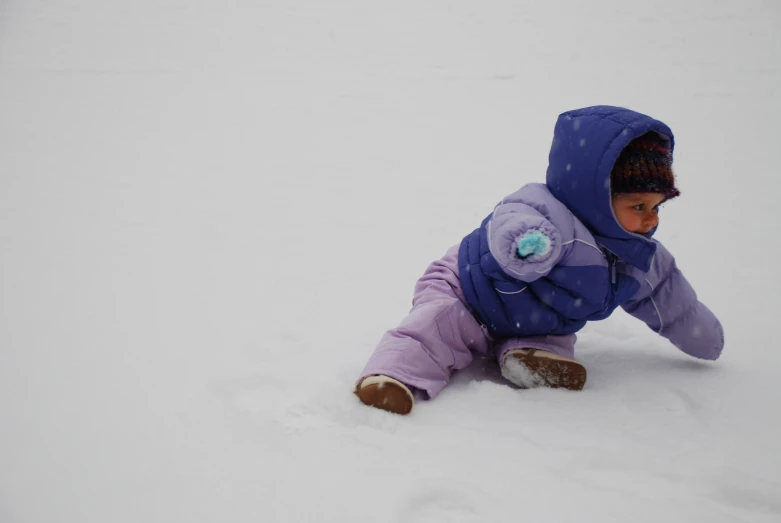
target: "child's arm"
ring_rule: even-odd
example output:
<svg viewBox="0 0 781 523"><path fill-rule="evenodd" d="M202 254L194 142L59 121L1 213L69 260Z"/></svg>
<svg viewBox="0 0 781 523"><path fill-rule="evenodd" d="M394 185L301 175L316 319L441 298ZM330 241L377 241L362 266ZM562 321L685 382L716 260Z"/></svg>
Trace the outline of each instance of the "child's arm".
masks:
<svg viewBox="0 0 781 523"><path fill-rule="evenodd" d="M522 202L521 192L523 189L504 199L496 208L487 226L488 240L491 253L504 272L510 276L525 282L532 282L547 274L561 258L563 243L560 232L549 219L534 207Z"/></svg>
<svg viewBox="0 0 781 523"><path fill-rule="evenodd" d="M715 360L720 356L724 343L724 334L721 324L712 312L698 300L695 291L677 267L674 258L660 243L656 242L658 247L650 271L647 275L643 286L631 300L623 304L623 308L630 314L645 322L651 329L671 341L677 348L694 357L709 360Z"/></svg>

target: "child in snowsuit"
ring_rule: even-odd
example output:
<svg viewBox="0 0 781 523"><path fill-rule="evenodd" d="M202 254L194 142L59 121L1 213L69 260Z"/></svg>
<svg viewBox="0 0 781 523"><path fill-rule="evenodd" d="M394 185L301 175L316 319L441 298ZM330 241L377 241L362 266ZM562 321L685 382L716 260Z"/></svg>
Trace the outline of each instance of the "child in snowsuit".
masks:
<svg viewBox="0 0 781 523"><path fill-rule="evenodd" d="M666 124L623 107L595 106L562 113L556 123L545 184L530 183L501 201L477 229L430 266L416 285L412 310L398 327L385 333L354 389L362 403L400 414L411 412L415 389L432 399L445 387L454 371L467 367L475 353L497 357L503 377L522 388L542 386L581 390L586 382L586 369L574 359L575 334L589 321L606 319L619 305L684 352L696 358L715 360L721 355L724 339L722 327L711 311L699 301L693 289L678 269L671 254L652 237L658 226L658 205L679 195L672 170L673 134Z"/></svg>

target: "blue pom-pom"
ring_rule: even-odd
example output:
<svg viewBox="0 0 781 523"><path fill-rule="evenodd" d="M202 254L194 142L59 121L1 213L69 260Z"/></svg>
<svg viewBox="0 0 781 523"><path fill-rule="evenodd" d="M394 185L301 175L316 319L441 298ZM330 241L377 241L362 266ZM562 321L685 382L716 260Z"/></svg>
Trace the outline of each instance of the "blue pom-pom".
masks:
<svg viewBox="0 0 781 523"><path fill-rule="evenodd" d="M550 250L551 244L550 238L542 232L535 230L527 233L521 238L518 240L517 249L517 253L522 259L533 255L541 255L545 254Z"/></svg>

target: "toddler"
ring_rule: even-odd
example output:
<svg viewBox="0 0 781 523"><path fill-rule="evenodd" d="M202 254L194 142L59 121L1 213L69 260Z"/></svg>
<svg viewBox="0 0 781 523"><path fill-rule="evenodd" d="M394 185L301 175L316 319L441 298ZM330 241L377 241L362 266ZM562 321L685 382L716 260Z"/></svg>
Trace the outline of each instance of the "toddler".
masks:
<svg viewBox="0 0 781 523"><path fill-rule="evenodd" d="M666 124L623 107L595 106L562 113L556 123L545 184L530 183L501 201L479 227L430 266L416 285L412 310L398 327L385 333L356 384L355 393L364 404L402 415L412 410L415 390L432 399L446 386L454 371L467 367L475 353L497 357L503 378L523 388L542 386L580 391L586 383L587 370L574 359L575 334L589 321L606 319L619 305L684 352L696 358L715 360L720 356L724 341L722 326L712 312L701 302L663 245L652 238L659 224L659 204L679 196L672 170L673 134Z"/></svg>

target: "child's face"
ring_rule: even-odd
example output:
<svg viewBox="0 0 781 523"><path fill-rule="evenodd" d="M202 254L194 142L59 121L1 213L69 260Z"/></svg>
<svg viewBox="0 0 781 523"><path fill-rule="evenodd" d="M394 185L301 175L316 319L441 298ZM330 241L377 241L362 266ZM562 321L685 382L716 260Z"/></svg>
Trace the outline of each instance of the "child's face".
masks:
<svg viewBox="0 0 781 523"><path fill-rule="evenodd" d="M612 197L612 206L616 217L620 225L627 231L644 235L659 225L658 210L659 206L665 199L664 195L656 193L629 193L627 194L619 194Z"/></svg>

